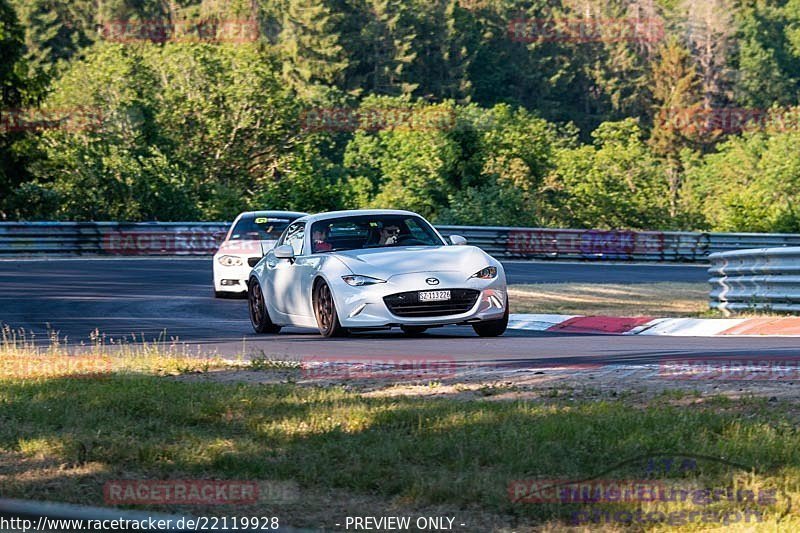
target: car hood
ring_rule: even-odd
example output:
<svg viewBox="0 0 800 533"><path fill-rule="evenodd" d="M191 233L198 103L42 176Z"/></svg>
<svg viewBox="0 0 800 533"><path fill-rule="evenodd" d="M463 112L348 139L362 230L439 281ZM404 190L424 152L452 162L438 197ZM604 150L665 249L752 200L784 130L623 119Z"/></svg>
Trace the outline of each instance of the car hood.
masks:
<svg viewBox="0 0 800 533"><path fill-rule="evenodd" d="M260 257L265 253L273 248L278 240L230 240L222 243L218 249L217 254L227 254L245 256L256 256Z"/></svg>
<svg viewBox="0 0 800 533"><path fill-rule="evenodd" d="M349 250L336 252L332 254L339 259L355 274L370 276L387 280L395 275L422 272L438 272L457 271L470 275L490 265L497 264L484 252L475 246L436 246L424 247L417 246L413 247L401 247Z"/></svg>

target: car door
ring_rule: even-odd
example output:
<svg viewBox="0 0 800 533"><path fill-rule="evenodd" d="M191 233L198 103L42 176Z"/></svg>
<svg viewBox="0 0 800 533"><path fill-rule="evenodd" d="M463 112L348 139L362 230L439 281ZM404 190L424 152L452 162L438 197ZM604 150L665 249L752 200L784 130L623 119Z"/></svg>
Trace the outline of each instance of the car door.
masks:
<svg viewBox="0 0 800 533"><path fill-rule="evenodd" d="M274 300L274 307L281 313L289 316L292 322L298 323L297 318L309 318L311 308L309 295L305 289L309 286L309 280L314 274L313 261L305 249L305 232L306 226L304 222L290 224L279 245L285 244L291 246L295 255L294 259L290 260L274 258L274 254L270 254L267 264L272 282L271 290ZM299 323L306 322L300 319Z"/></svg>

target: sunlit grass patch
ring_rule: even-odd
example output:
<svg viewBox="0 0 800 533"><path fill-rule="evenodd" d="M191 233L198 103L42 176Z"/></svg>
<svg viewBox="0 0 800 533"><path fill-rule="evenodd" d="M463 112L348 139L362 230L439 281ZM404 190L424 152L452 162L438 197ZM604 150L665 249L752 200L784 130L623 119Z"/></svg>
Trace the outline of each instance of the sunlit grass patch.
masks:
<svg viewBox="0 0 800 533"><path fill-rule="evenodd" d="M705 283L690 283L660 282L639 284L602 284L580 283L515 285L509 286L509 298L512 313L572 314L579 315L646 316L668 317L675 316L699 316L708 312L709 285Z"/></svg>
<svg viewBox="0 0 800 533"><path fill-rule="evenodd" d="M578 480L599 476L612 479L658 479L688 489L727 487L752 489L777 488L784 499L799 495L800 434L792 407L751 398L709 402L694 406L674 405L675 396L665 395L645 402L571 400L563 397L503 402L410 397L367 398L339 387L320 388L290 385L253 385L207 382L185 382L130 373L99 380L59 379L3 382L0 395L0 454L16 454L48 464L93 465L93 477L68 481L81 490L52 492L47 484L5 482L0 464L0 491L20 497L38 497L96 504L102 501L102 483L111 476L157 479L174 478L281 480L299 483L300 496L322 489L341 498L345 507L350 496L366 495L413 507L445 505L453 509L475 509L525 525L557 524L566 528L577 510L605 508L676 511L704 508L692 502L604 504L519 503L508 496L512 480L546 478ZM623 465L627 458L645 458L650 454L697 454L745 465L734 468L720 461L700 461L689 471L647 471L646 460ZM759 507L764 523L774 523L786 509L783 501ZM737 509L736 502L715 503L713 509ZM797 506L779 524L796 520ZM302 509L295 517L302 524Z"/></svg>
<svg viewBox="0 0 800 533"><path fill-rule="evenodd" d="M231 367L232 363L217 356L191 349L174 339L169 339L164 335L154 340L146 340L143 334L139 337L135 334L121 338L112 338L94 331L86 343L70 344L55 331L50 331L44 341L39 341L33 333L3 325L0 329L0 379L45 379L61 377L86 378L102 378L121 373L139 373L161 375L171 375L200 372Z"/></svg>
<svg viewBox="0 0 800 533"><path fill-rule="evenodd" d="M342 386L323 387L172 379L172 375L225 369L251 372L293 369L296 365L264 357L237 363L191 353L174 340L122 342L97 335L87 346L68 345L54 335L44 344L5 327L0 350L0 420L0 493L13 497L103 505L103 484L112 479L210 479L275 480L298 484L301 504L284 510L296 525L319 526L302 520L316 504L324 516L325 502L303 501L304 495L324 493L340 500L343 508L368 496L395 507L476 510L524 528L613 530L676 529L668 524L624 524L617 521L591 522L591 513L644 512L714 511L719 515L740 510L742 502L726 501L701 504L691 501L609 503L519 502L509 496L509 484L519 479L656 479L684 490L731 489L776 490L781 500L757 506L759 523L755 529L789 530L800 525L797 505L789 506L800 494L800 436L796 406L790 402L771 403L759 398L702 398L703 402L685 404L698 396L668 392L651 399L593 399L578 393L539 395L535 400L493 401L494 390L470 400L456 399L457 391L434 397L361 395ZM652 472L641 462L648 456L692 454L711 458L690 471ZM697 522L680 525L683 530L753 530L754 524ZM589 523L574 524L576 516L590 516ZM100 373L86 361L102 362ZM199 509L206 514L225 510Z"/></svg>

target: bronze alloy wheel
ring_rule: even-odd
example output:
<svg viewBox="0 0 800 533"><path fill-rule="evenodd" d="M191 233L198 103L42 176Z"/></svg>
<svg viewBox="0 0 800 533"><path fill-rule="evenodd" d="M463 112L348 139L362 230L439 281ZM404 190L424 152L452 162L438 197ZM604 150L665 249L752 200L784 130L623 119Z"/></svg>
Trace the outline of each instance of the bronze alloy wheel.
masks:
<svg viewBox="0 0 800 533"><path fill-rule="evenodd" d="M344 336L348 333L347 329L342 327L339 321L338 315L331 291L328 285L325 281L321 280L315 285L313 302L316 319L321 334L326 337L335 337Z"/></svg>
<svg viewBox="0 0 800 533"><path fill-rule="evenodd" d="M278 333L282 327L276 325L272 322L266 307L262 291L259 283L254 277L248 284L248 306L251 323L256 333Z"/></svg>

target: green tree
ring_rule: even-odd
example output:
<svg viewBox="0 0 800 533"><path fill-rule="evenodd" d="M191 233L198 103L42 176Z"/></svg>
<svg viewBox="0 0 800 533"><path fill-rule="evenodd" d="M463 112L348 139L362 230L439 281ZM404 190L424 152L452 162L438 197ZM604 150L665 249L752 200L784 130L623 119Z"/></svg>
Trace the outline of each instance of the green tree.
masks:
<svg viewBox="0 0 800 533"><path fill-rule="evenodd" d="M762 2L743 7L738 16L738 53L731 66L737 72L736 97L737 102L744 106L764 109L777 105L789 105L799 102L796 95L800 70L796 65L799 56L792 49L791 40L795 34L792 26L800 23L800 19L796 18L800 12L794 12L800 5L796 0L790 0L785 8ZM790 23L793 17L796 23Z"/></svg>
<svg viewBox="0 0 800 533"><path fill-rule="evenodd" d="M361 116L389 117L385 126L374 131L362 130L356 133L345 151L344 164L351 178L357 183L369 207L408 209L433 218L446 202L450 183L454 176L459 154L458 146L448 134L453 108L451 104L429 106L420 102L412 103L406 98L368 97L363 101L359 111ZM391 117L400 117L395 121Z"/></svg>
<svg viewBox="0 0 800 533"><path fill-rule="evenodd" d="M97 21L95 3L85 0L75 0L71 2L61 2L57 0L11 0L25 29L25 41L28 61L31 67L41 75L48 77L54 75L54 70L58 62L71 60L83 47L90 45L96 37L95 26Z"/></svg>
<svg viewBox="0 0 800 533"><path fill-rule="evenodd" d="M19 23L15 12L6 0L0 0L0 91L0 101L3 107L18 105L24 102L26 95L26 79L25 64L23 60L24 47L23 42L23 30Z"/></svg>
<svg viewBox="0 0 800 533"><path fill-rule="evenodd" d="M586 145L558 151L555 158L555 170L548 176L546 189L552 196L553 221L558 225L568 227L597 228L665 229L670 227L670 219L665 216L667 204L667 187L661 176L663 171L658 161L641 138L642 133L635 119L627 119L620 122L602 124L592 135L595 141L593 146Z"/></svg>
<svg viewBox="0 0 800 533"><path fill-rule="evenodd" d="M551 168L553 153L556 148L568 144L569 138L560 134L554 126L522 109L502 104L488 111L475 105L457 106L450 102L432 107L399 99L370 99L365 100L362 110L405 106L417 116L432 113L441 118L439 128L419 128L399 127L376 132L358 131L347 147L344 164L350 175L350 182L359 206L406 208L419 211L439 222L473 224L533 224L543 222L544 203L539 191L544 178Z"/></svg>
<svg viewBox="0 0 800 533"><path fill-rule="evenodd" d="M342 77L349 63L340 42L341 36L337 30L337 15L326 0L285 0L282 24L282 29L278 38L278 44L283 60L283 73L286 80L303 95L312 95L316 93L315 86L320 84L341 86L345 83Z"/></svg>
<svg viewBox="0 0 800 533"><path fill-rule="evenodd" d="M358 50L352 50L351 57L360 58L353 62L353 71L348 74L357 82L357 88L369 94L385 94L390 95L411 94L419 84L409 82L409 66L415 61L416 53L413 49L415 36L406 4L400 0L368 0L362 8L366 18L357 41Z"/></svg>
<svg viewBox="0 0 800 533"><path fill-rule="evenodd" d="M263 175L256 181L254 203L262 209L285 209L312 212L328 211L349 207L347 203L351 195L348 185L344 183L339 167L320 155L314 147L309 145L300 145L295 150L281 157L281 171L279 175Z"/></svg>
<svg viewBox="0 0 800 533"><path fill-rule="evenodd" d="M653 96L657 107L653 121L653 126L649 143L655 153L664 159L669 193L669 213L672 218L678 217L679 197L681 192L683 171L681 154L682 150L697 143L703 132L692 130L692 126L697 118L701 116L702 100L700 93L700 83L689 52L673 38L661 47L658 59L652 68L653 88Z"/></svg>
<svg viewBox="0 0 800 533"><path fill-rule="evenodd" d="M800 133L794 132L756 132L730 138L719 146L718 153L710 154L687 168L687 189L690 201L704 215L708 228L717 231L800 232L800 158L795 147L800 138Z"/></svg>
<svg viewBox="0 0 800 533"><path fill-rule="evenodd" d="M544 179L552 169L554 155L557 150L573 144L575 132L559 132L556 127L522 109L501 104L487 111L475 107L459 109L459 122L454 134L461 147L463 161L459 172L464 179L454 187L449 197L449 206L440 217L443 222L464 224L542 226L550 224L547 195L543 193Z"/></svg>
<svg viewBox="0 0 800 533"><path fill-rule="evenodd" d="M164 46L145 43L133 46L103 43L88 50L86 59L75 63L56 84L47 106L92 109L102 117L102 127L82 131L54 130L43 134L46 156L34 167L39 180L61 196L61 216L88 219L118 217L134 220L153 218L188 218L229 219L244 209L258 206L258 184L267 179L278 180L292 172L285 154L299 143L297 116L300 104L282 84L272 60L253 45L168 44ZM85 198L97 195L88 203Z"/></svg>
<svg viewBox="0 0 800 533"><path fill-rule="evenodd" d="M37 178L36 183L57 196L59 206L50 214L54 218L88 220L124 220L197 218L200 214L191 191L190 176L178 163L171 161L165 149L168 145L154 120L157 110L155 102L158 89L154 71L145 64L139 48L115 44L100 44L88 50L86 59L75 62L55 84L51 96L43 103L44 107L84 115L83 126L49 129L41 134L42 157L31 167Z"/></svg>
<svg viewBox="0 0 800 533"><path fill-rule="evenodd" d="M26 169L28 156L32 150L28 133L13 131L9 115L14 115L15 109L35 101L37 97L37 89L28 78L28 67L24 59L23 29L19 24L15 11L6 0L0 0L0 218L23 216L25 205L36 201L32 194L28 198L26 192L18 189L30 179Z"/></svg>

